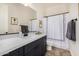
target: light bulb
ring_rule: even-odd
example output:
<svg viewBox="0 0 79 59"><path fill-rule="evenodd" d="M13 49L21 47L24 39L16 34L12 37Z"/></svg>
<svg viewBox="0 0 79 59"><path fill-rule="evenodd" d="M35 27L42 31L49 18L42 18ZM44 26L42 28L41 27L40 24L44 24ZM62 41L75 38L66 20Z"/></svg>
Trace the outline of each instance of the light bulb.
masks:
<svg viewBox="0 0 79 59"><path fill-rule="evenodd" d="M28 6L28 4L24 4L24 6Z"/></svg>
<svg viewBox="0 0 79 59"><path fill-rule="evenodd" d="M29 6L29 3L21 3L25 6Z"/></svg>

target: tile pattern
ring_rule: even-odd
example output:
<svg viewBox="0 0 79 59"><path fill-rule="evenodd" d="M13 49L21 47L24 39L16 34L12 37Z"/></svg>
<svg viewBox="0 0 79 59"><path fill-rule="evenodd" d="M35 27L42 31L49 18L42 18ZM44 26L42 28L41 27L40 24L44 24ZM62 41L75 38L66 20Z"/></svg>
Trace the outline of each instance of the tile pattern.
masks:
<svg viewBox="0 0 79 59"><path fill-rule="evenodd" d="M52 46L52 50L48 51L47 50L46 56L71 56L71 55L70 51L64 49L53 47Z"/></svg>

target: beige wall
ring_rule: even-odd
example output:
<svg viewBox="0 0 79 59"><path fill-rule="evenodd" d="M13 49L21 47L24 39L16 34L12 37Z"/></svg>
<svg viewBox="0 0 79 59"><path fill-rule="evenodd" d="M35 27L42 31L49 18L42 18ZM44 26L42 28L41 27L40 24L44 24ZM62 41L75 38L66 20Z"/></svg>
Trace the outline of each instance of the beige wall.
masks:
<svg viewBox="0 0 79 59"><path fill-rule="evenodd" d="M34 18L35 16L36 18L36 12L32 9L30 7L26 7L20 4L14 3L16 4L0 4L0 33L11 32L9 33L18 32L20 31L20 26L19 25L29 25L30 19ZM14 17L18 19L18 25L13 25L11 23L11 17Z"/></svg>
<svg viewBox="0 0 79 59"><path fill-rule="evenodd" d="M8 7L8 11L9 15L8 13L9 23L8 32L18 32L20 28L19 25L28 25L31 18L34 18L32 17L36 16L36 12L29 7L27 7L20 5L16 5L12 4L14 5L9 5ZM11 17L14 17L18 19L18 25L11 25L10 21Z"/></svg>
<svg viewBox="0 0 79 59"><path fill-rule="evenodd" d="M72 54L73 55L77 56L78 55L79 57L79 23L78 12L79 12L78 8L78 4L74 4L70 5L70 19L72 19L77 18L78 20L76 23L76 42L70 41L69 40L70 46L70 50Z"/></svg>
<svg viewBox="0 0 79 59"><path fill-rule="evenodd" d="M8 11L7 13L8 9L8 6L5 4L0 4L0 34L4 33L8 31Z"/></svg>
<svg viewBox="0 0 79 59"><path fill-rule="evenodd" d="M66 12L70 11L67 9L69 8L68 5L70 4L65 3L63 4L60 3L56 4L52 4L48 6L46 10L46 14L45 15L47 16L57 14Z"/></svg>
<svg viewBox="0 0 79 59"><path fill-rule="evenodd" d="M42 3L33 3L29 6L36 11L37 19L40 20L42 19L45 14L46 9L43 5Z"/></svg>
<svg viewBox="0 0 79 59"><path fill-rule="evenodd" d="M67 12L69 11L69 4L67 3L34 3L29 6L32 7L37 13L37 17L40 17L51 15L56 14ZM40 15L41 16L39 16L39 15Z"/></svg>

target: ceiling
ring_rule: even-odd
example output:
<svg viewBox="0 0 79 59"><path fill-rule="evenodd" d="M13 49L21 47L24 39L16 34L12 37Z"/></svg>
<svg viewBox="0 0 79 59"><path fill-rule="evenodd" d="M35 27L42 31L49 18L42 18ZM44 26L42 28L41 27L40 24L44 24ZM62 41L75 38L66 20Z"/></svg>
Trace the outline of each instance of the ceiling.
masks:
<svg viewBox="0 0 79 59"><path fill-rule="evenodd" d="M69 3L31 3L33 4L40 7L48 7L53 6L64 5L69 5Z"/></svg>

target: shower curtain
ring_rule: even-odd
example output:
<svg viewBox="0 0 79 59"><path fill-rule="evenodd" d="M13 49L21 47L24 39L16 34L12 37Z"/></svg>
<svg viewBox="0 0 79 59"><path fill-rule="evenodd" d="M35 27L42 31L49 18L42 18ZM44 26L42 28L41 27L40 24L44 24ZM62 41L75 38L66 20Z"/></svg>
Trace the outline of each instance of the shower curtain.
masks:
<svg viewBox="0 0 79 59"><path fill-rule="evenodd" d="M63 40L64 39L63 36L64 32L63 34L63 23L64 25L63 20L63 15L55 15L57 16L52 16L48 17L47 23L48 21L47 26L47 38L50 39L59 40Z"/></svg>

